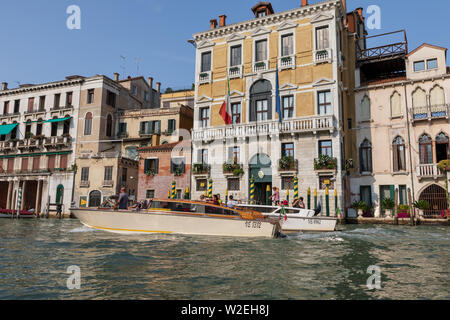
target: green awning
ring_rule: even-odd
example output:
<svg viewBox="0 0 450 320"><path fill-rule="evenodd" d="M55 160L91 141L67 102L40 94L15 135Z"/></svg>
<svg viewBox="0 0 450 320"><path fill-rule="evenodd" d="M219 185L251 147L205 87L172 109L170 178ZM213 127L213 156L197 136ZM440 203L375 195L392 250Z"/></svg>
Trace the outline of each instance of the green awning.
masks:
<svg viewBox="0 0 450 320"><path fill-rule="evenodd" d="M71 117L66 117L68 118L56 119L51 119L43 122L46 123L52 123L59 122L63 122L67 120L71 119Z"/></svg>
<svg viewBox="0 0 450 320"><path fill-rule="evenodd" d="M1 125L0 128L0 135L6 135L10 133L13 129L15 129L18 125L16 122L15 124L11 124Z"/></svg>

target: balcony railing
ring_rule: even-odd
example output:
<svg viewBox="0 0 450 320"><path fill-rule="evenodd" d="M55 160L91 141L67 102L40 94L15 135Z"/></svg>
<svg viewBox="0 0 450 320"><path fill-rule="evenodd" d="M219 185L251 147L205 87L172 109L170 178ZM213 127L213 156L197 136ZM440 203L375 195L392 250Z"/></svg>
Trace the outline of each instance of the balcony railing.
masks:
<svg viewBox="0 0 450 320"><path fill-rule="evenodd" d="M140 131L139 133L140 137L149 137L153 135L161 135L161 130L152 130L148 131Z"/></svg>
<svg viewBox="0 0 450 320"><path fill-rule="evenodd" d="M84 180L80 181L80 187L83 188L89 188L90 186L90 181L82 181Z"/></svg>
<svg viewBox="0 0 450 320"><path fill-rule="evenodd" d="M413 121L417 121L426 120L430 121L433 119L439 119L444 118L448 119L449 115L449 105L447 104L443 104L441 105L435 105L419 107L415 107L411 109L412 119Z"/></svg>
<svg viewBox="0 0 450 320"><path fill-rule="evenodd" d="M243 69L242 65L238 65L240 66L233 66L228 68L228 75L230 79L239 78L241 78L243 75Z"/></svg>
<svg viewBox="0 0 450 320"><path fill-rule="evenodd" d="M51 137L48 137L44 138L44 146L48 148L51 147L56 147L69 146L72 140L71 136L55 136Z"/></svg>
<svg viewBox="0 0 450 320"><path fill-rule="evenodd" d="M210 83L211 83L212 79L212 72L210 71L206 71L204 72L200 72L199 77L199 84Z"/></svg>
<svg viewBox="0 0 450 320"><path fill-rule="evenodd" d="M253 70L255 73L262 72L268 70L269 65L269 61L267 60L265 61L261 61L255 62L253 66Z"/></svg>
<svg viewBox="0 0 450 320"><path fill-rule="evenodd" d="M38 108L40 109L30 110L25 112L24 114L26 115L40 113L44 113L47 111L43 108Z"/></svg>
<svg viewBox="0 0 450 320"><path fill-rule="evenodd" d="M443 176L443 173L438 169L438 165L436 164L422 164L417 166L417 176L420 178L437 178Z"/></svg>
<svg viewBox="0 0 450 320"><path fill-rule="evenodd" d="M102 184L103 187L113 187L114 185L114 181L112 180L104 180Z"/></svg>
<svg viewBox="0 0 450 320"><path fill-rule="evenodd" d="M0 144L0 151L9 151L17 149L18 141L14 141L8 140L10 141L1 141Z"/></svg>
<svg viewBox="0 0 450 320"><path fill-rule="evenodd" d="M292 56L287 56L279 58L279 62L278 63L280 70L289 69L295 69L296 65L296 59L295 55L290 55Z"/></svg>
<svg viewBox="0 0 450 320"><path fill-rule="evenodd" d="M42 144L42 140L33 138L31 138L27 139L18 141L17 148L22 149L26 149L39 148Z"/></svg>
<svg viewBox="0 0 450 320"><path fill-rule="evenodd" d="M239 124L222 127L218 127L198 129L193 132L193 141L210 141L218 139L245 137L274 134L291 133L306 133L310 132L315 134L319 131L327 131L334 132L335 126L334 116L330 115L318 116L285 120L281 123L277 121L254 122L245 124Z"/></svg>
<svg viewBox="0 0 450 320"><path fill-rule="evenodd" d="M196 163L193 165L192 172L195 176L196 175L208 174L209 173L211 168L210 165L200 163Z"/></svg>
<svg viewBox="0 0 450 320"><path fill-rule="evenodd" d="M332 61L332 49L320 49L322 50L317 50L313 52L314 63L316 64L325 63L331 63Z"/></svg>

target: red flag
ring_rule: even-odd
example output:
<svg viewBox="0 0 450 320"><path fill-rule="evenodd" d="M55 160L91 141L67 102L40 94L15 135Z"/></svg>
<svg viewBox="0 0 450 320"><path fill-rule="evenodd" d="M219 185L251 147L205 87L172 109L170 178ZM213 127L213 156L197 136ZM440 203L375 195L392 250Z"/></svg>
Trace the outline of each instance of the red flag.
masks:
<svg viewBox="0 0 450 320"><path fill-rule="evenodd" d="M230 125L232 122L231 112L230 97L230 92L229 79L227 79L227 93L226 98L224 102L221 107L220 111L220 115L221 115L226 125Z"/></svg>

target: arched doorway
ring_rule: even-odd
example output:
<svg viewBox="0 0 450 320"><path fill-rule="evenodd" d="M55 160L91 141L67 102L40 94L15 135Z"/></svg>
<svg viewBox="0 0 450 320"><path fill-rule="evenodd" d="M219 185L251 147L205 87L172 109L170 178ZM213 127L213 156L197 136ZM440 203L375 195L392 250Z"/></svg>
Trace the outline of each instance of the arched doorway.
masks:
<svg viewBox="0 0 450 320"><path fill-rule="evenodd" d="M99 207L101 204L101 192L97 190L93 190L89 195L88 207Z"/></svg>
<svg viewBox="0 0 450 320"><path fill-rule="evenodd" d="M254 200L257 204L266 205L268 199L266 193L267 188L272 188L272 162L269 156L265 154L257 154L250 160L249 165L250 168L249 173L249 182L253 176L255 183L255 198ZM250 182L248 187L250 188ZM249 193L250 196L250 189Z"/></svg>
<svg viewBox="0 0 450 320"><path fill-rule="evenodd" d="M420 200L424 200L428 202L431 206L430 210L424 211L425 217L432 218L440 218L442 211L448 209L447 197L446 190L439 185L433 184L425 189L420 196Z"/></svg>
<svg viewBox="0 0 450 320"><path fill-rule="evenodd" d="M63 204L64 190L64 186L60 184L57 188L56 197L56 204Z"/></svg>
<svg viewBox="0 0 450 320"><path fill-rule="evenodd" d="M254 83L250 89L250 113L249 118L251 122L259 122L263 121L272 120L272 86L269 80L259 80Z"/></svg>

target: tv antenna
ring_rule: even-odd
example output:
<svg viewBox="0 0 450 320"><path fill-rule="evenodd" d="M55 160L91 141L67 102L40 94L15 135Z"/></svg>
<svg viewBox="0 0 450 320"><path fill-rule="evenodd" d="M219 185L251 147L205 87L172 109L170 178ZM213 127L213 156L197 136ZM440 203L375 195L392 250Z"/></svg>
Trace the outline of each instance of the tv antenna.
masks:
<svg viewBox="0 0 450 320"><path fill-rule="evenodd" d="M121 59L122 59L122 63L121 67L123 74L123 76L125 76L126 66L126 57L122 55L120 55Z"/></svg>
<svg viewBox="0 0 450 320"><path fill-rule="evenodd" d="M135 58L136 64L137 72L136 76L139 76L139 69L140 65L139 64L141 60L140 58Z"/></svg>

